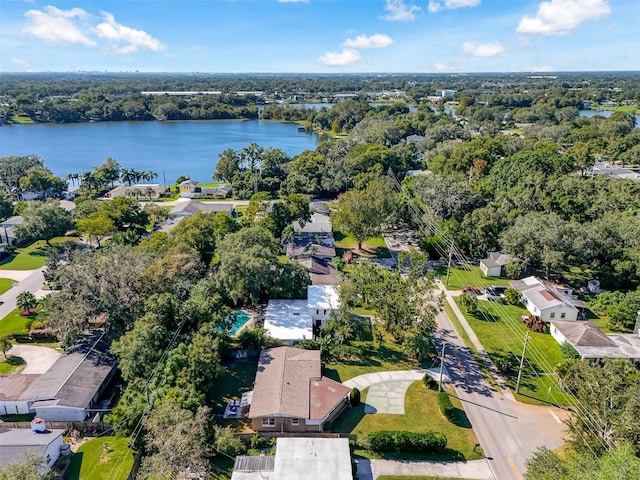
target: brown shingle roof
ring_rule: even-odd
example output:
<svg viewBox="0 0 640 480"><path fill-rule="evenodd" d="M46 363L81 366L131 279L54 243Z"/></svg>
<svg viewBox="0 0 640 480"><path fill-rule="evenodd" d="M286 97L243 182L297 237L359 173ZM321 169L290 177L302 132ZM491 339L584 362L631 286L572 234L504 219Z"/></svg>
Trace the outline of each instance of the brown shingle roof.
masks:
<svg viewBox="0 0 640 480"><path fill-rule="evenodd" d="M256 375L252 401L248 418L271 416L282 416L311 419L322 419L338 405L351 390L336 381L321 376L320 350L306 350L290 347L279 347L261 351Z"/></svg>

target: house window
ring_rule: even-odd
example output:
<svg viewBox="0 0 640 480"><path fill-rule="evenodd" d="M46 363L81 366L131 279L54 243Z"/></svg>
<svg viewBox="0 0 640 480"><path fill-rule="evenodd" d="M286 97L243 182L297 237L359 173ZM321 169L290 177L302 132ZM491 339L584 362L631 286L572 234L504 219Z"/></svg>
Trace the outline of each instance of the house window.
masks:
<svg viewBox="0 0 640 480"><path fill-rule="evenodd" d="M327 314L327 312L326 308L323 312L323 313L326 317Z"/></svg>
<svg viewBox="0 0 640 480"><path fill-rule="evenodd" d="M262 419L262 427L275 427L276 422L275 419L275 418L268 417L266 417Z"/></svg>
<svg viewBox="0 0 640 480"><path fill-rule="evenodd" d="M291 422L292 426L299 426L299 419L297 418L293 418Z"/></svg>
<svg viewBox="0 0 640 480"><path fill-rule="evenodd" d="M566 317L566 313L562 312L564 313L561 313L560 318L563 319Z"/></svg>
<svg viewBox="0 0 640 480"><path fill-rule="evenodd" d="M553 319L555 318L555 312L551 312L553 313L550 313L550 318Z"/></svg>
<svg viewBox="0 0 640 480"><path fill-rule="evenodd" d="M319 309L317 309L316 312L317 315L319 315Z"/></svg>

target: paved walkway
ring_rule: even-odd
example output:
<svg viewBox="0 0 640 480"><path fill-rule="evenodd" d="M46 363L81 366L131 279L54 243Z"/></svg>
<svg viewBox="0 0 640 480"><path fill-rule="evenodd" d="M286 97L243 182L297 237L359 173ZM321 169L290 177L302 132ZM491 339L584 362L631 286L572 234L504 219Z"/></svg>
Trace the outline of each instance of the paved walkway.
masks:
<svg viewBox="0 0 640 480"><path fill-rule="evenodd" d="M465 462L410 461L406 460L362 459L358 459L358 472L360 480L374 480L381 475L393 475L426 476L458 478L485 480L494 478L490 468L486 460L477 460Z"/></svg>
<svg viewBox="0 0 640 480"><path fill-rule="evenodd" d="M8 355L17 356L22 358L25 360L26 364L25 368L19 374L42 374L46 372L60 356L61 354L52 348L29 345L16 344L8 351Z"/></svg>
<svg viewBox="0 0 640 480"><path fill-rule="evenodd" d="M0 270L0 278L9 278L15 281L19 282L30 276L33 272L33 270Z"/></svg>
<svg viewBox="0 0 640 480"><path fill-rule="evenodd" d="M361 390L369 388L366 399L364 412L370 414L380 413L391 414L404 414L404 400L406 392L409 387L413 382L422 380L425 374L429 374L438 380L439 376L439 369L421 369L417 370L383 371L360 375L344 382L343 385ZM443 375L444 382L450 382L446 369Z"/></svg>

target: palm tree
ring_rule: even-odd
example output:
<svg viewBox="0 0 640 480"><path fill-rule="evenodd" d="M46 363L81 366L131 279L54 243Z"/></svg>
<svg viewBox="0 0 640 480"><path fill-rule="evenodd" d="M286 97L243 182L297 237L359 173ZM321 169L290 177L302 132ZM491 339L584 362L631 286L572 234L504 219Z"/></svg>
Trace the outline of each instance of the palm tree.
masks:
<svg viewBox="0 0 640 480"><path fill-rule="evenodd" d="M0 338L0 351L1 349L5 359L6 361L7 359L7 352L12 348L12 344L8 337L4 336Z"/></svg>
<svg viewBox="0 0 640 480"><path fill-rule="evenodd" d="M158 177L158 174L150 170L149 170L145 172L146 174L145 179L150 182L151 182L156 178Z"/></svg>
<svg viewBox="0 0 640 480"><path fill-rule="evenodd" d="M148 186L144 191L145 195L147 196L150 201L153 196L154 196L156 192L155 191L152 187Z"/></svg>
<svg viewBox="0 0 640 480"><path fill-rule="evenodd" d="M34 313L38 303L37 299L33 293L28 291L22 291L16 298L16 304L22 311L26 311L30 314Z"/></svg>
<svg viewBox="0 0 640 480"><path fill-rule="evenodd" d="M122 168L120 174L120 180L123 184L127 183L130 187L135 178L134 173L134 169L132 169Z"/></svg>
<svg viewBox="0 0 640 480"><path fill-rule="evenodd" d="M138 184L143 177L144 172L135 169L131 169L132 174L135 180L135 183Z"/></svg>
<svg viewBox="0 0 640 480"><path fill-rule="evenodd" d="M80 181L80 185L87 189L87 190L91 191L92 189L95 185L95 180L92 171L85 171L81 173Z"/></svg>

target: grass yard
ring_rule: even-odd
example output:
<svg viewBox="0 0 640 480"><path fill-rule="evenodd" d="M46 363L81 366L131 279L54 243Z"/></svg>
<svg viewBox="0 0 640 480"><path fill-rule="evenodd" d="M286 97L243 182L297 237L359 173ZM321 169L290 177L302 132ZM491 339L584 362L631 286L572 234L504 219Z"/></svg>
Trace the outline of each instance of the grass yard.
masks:
<svg viewBox="0 0 640 480"><path fill-rule="evenodd" d="M0 270L32 270L40 268L46 263L48 247L43 239L21 248L17 249L15 255L7 259L0 264ZM80 239L76 237L57 237L50 240L51 245L56 248L63 248L67 242L76 242Z"/></svg>
<svg viewBox="0 0 640 480"><path fill-rule="evenodd" d="M71 462L64 476L64 480L127 480L134 461L134 453L127 445L129 438L105 437L99 437L83 443L72 457Z"/></svg>
<svg viewBox="0 0 640 480"><path fill-rule="evenodd" d="M14 115L11 117L11 121L15 123L22 124L32 124L36 123L28 116Z"/></svg>
<svg viewBox="0 0 640 480"><path fill-rule="evenodd" d="M20 316L20 309L16 308L3 318L0 321L0 337L8 335L28 333L27 325L31 320L35 319L35 315L27 316Z"/></svg>
<svg viewBox="0 0 640 480"><path fill-rule="evenodd" d="M362 404L355 408L348 408L333 424L331 430L335 432L356 434L360 436L373 431L382 430L402 430L416 432L422 432L431 431L443 433L447 438L447 451L438 455L424 455L393 453L385 453L383 458L412 459L453 460L459 461L479 459L483 458L481 450L475 447L479 442L464 412L459 404L455 407L459 409L455 424L447 420L441 415L437 402L437 392L426 388L420 380L410 386L405 395L405 415L389 414L364 414L364 404L368 388L362 392ZM379 458L379 454L356 447L355 453L368 458Z"/></svg>
<svg viewBox="0 0 640 480"><path fill-rule="evenodd" d="M508 286L510 279L493 277L485 277L478 266L465 264L467 265L453 265L450 272L449 283L445 286L449 290L459 290L465 286L469 286L480 289L491 286L496 285ZM446 279L447 265L439 265L436 269L436 273L440 275L443 284Z"/></svg>
<svg viewBox="0 0 640 480"><path fill-rule="evenodd" d="M335 380L342 382L359 375L381 371L398 370L407 370L425 368L429 368L433 366L433 362L428 360L421 363L408 357L402 350L400 346L393 343L389 339L378 348L373 342L365 341L353 341L350 345L363 347L364 353L361 359L354 359L351 361L330 361L325 364L324 375Z"/></svg>
<svg viewBox="0 0 640 480"><path fill-rule="evenodd" d="M14 374L19 373L23 369L26 364L25 360L21 357L17 356L9 355L6 360L3 356L0 362L0 374Z"/></svg>
<svg viewBox="0 0 640 480"><path fill-rule="evenodd" d="M0 295L12 288L15 283L12 279L4 278L0 278Z"/></svg>
<svg viewBox="0 0 640 480"><path fill-rule="evenodd" d="M479 308L485 315L465 313L466 318L494 363L506 358L510 360L513 367L505 378L510 387L515 391L519 361L526 332L528 331L531 337L527 351L527 358L521 384L520 393L515 397L521 402L540 405L550 404L567 405L572 404L572 398L559 391L553 378L545 375L563 360L559 345L550 334L530 332L519 320L520 315L528 315L528 311L520 306L506 305L489 301L479 301ZM458 303L462 311L465 312L464 307Z"/></svg>
<svg viewBox="0 0 640 480"><path fill-rule="evenodd" d="M357 254L364 257L390 258L391 256L385 241L381 236L370 238L364 241L362 247L362 252ZM341 256L344 251L357 249L358 242L354 237L339 231L334 232L335 245L338 250L341 250L338 255Z"/></svg>

